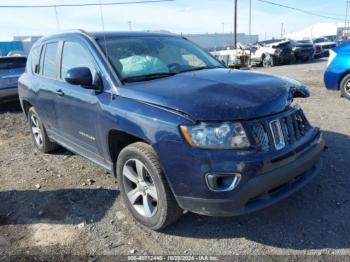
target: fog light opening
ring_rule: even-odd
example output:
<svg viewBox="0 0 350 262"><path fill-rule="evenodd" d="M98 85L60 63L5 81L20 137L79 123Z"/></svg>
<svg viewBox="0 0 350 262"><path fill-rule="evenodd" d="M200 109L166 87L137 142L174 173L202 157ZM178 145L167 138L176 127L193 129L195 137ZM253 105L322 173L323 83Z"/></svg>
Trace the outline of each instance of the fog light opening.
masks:
<svg viewBox="0 0 350 262"><path fill-rule="evenodd" d="M206 177L207 186L208 186L210 190L218 192L225 192L234 190L238 185L239 184L241 179L241 175L239 174L207 174Z"/></svg>

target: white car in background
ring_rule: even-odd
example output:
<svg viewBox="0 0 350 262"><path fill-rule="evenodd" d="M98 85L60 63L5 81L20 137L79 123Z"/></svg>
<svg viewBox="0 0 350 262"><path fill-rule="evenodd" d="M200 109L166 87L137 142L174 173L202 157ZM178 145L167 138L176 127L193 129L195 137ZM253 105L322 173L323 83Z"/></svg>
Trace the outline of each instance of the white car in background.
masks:
<svg viewBox="0 0 350 262"><path fill-rule="evenodd" d="M278 41L270 41L266 43L265 42L261 42L255 45L251 46L251 60L253 64L257 64L261 65L265 67L270 67L279 64L288 64L292 62L292 48L290 40L282 40Z"/></svg>

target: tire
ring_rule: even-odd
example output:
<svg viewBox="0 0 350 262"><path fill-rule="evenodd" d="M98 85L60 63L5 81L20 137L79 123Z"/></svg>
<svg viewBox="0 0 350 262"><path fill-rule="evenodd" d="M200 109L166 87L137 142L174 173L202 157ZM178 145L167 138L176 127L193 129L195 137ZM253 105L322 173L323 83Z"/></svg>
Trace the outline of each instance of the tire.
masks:
<svg viewBox="0 0 350 262"><path fill-rule="evenodd" d="M302 62L307 62L312 58L308 57L304 57L300 60L302 60Z"/></svg>
<svg viewBox="0 0 350 262"><path fill-rule="evenodd" d="M264 68L266 68L273 67L275 63L274 64L274 59L270 54L266 54L262 59L262 64Z"/></svg>
<svg viewBox="0 0 350 262"><path fill-rule="evenodd" d="M59 146L55 143L50 141L49 137L47 135L46 130L43 124L34 108L35 107L31 107L28 112L28 119L32 137L35 147L39 150L44 153L48 153L53 151L57 149Z"/></svg>
<svg viewBox="0 0 350 262"><path fill-rule="evenodd" d="M350 74L349 74L344 77L343 78L340 84L340 86L341 96L346 98L350 100Z"/></svg>
<svg viewBox="0 0 350 262"><path fill-rule="evenodd" d="M291 55L291 58L289 60L289 64L293 64L297 63L298 60L296 56L295 55Z"/></svg>
<svg viewBox="0 0 350 262"><path fill-rule="evenodd" d="M176 200L171 191L162 171L160 164L152 147L146 143L138 142L125 147L118 156L116 168L118 183L120 191L126 206L136 221L150 229L158 231L175 222L182 214L182 210L178 205Z"/></svg>

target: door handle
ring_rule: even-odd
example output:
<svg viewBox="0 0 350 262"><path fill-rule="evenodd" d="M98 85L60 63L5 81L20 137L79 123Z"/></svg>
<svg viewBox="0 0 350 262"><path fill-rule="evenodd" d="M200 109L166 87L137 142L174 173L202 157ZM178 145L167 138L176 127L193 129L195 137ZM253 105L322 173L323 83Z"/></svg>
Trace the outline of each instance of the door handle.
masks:
<svg viewBox="0 0 350 262"><path fill-rule="evenodd" d="M64 96L65 93L60 89L58 90L56 90L56 94L60 96Z"/></svg>

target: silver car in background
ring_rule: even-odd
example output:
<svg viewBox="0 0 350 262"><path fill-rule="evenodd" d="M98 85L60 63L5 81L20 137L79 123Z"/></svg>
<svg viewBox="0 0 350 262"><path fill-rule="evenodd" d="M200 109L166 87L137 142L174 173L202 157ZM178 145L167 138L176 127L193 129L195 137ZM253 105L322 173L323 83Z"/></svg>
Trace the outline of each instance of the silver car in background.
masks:
<svg viewBox="0 0 350 262"><path fill-rule="evenodd" d="M18 94L17 83L18 85L18 78L24 73L27 59L26 57L19 57L13 56L15 57L0 57L0 101L9 99L16 98Z"/></svg>

